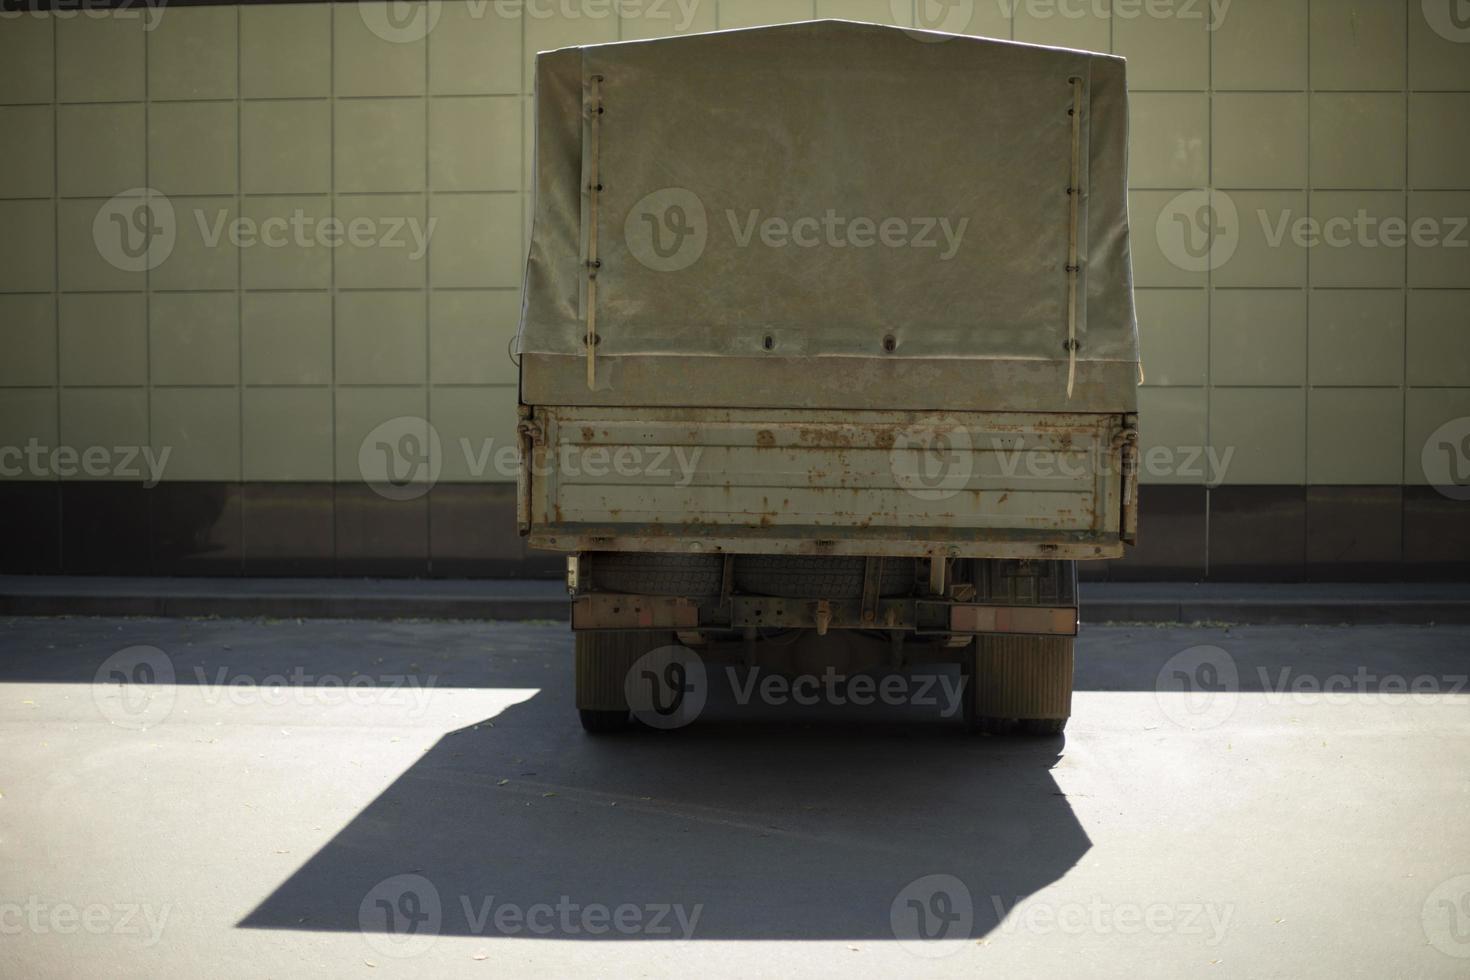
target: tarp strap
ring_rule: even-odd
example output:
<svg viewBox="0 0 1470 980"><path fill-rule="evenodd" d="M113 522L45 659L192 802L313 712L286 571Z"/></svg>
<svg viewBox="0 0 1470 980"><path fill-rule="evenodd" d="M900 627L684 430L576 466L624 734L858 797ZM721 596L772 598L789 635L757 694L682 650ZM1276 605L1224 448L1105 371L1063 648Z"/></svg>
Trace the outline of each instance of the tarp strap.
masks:
<svg viewBox="0 0 1470 980"><path fill-rule="evenodd" d="M600 265L598 254L598 207L601 188L599 166L600 132L600 120L603 110L601 91L602 75L590 75L586 110L589 114L590 132L590 150L587 193L589 205L587 259L586 356L586 382L589 390L594 390L596 385L596 349L598 341L596 330L596 306L597 276Z"/></svg>
<svg viewBox="0 0 1470 980"><path fill-rule="evenodd" d="M1068 191L1070 214L1068 257L1066 267L1069 288L1067 349L1069 358L1067 388L1067 399L1072 398L1076 374L1078 343L1077 336L1077 294L1079 278L1079 217L1081 189L1081 123L1083 96L1083 80L1076 75L1068 78L1073 90L1073 102L1070 114L1072 124L1071 173Z"/></svg>

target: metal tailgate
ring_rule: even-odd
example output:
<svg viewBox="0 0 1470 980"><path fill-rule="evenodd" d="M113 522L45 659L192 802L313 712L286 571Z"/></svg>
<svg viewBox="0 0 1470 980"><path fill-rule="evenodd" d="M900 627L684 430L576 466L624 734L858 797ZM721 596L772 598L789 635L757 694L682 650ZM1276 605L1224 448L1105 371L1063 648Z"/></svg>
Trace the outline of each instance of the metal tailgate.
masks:
<svg viewBox="0 0 1470 980"><path fill-rule="evenodd" d="M1132 417L1112 414L847 412L739 409L637 409L543 406L523 409L519 521L532 546L557 550L709 551L923 556L937 553L981 557L1103 558L1120 555L1136 510L1132 456L1137 449Z"/></svg>

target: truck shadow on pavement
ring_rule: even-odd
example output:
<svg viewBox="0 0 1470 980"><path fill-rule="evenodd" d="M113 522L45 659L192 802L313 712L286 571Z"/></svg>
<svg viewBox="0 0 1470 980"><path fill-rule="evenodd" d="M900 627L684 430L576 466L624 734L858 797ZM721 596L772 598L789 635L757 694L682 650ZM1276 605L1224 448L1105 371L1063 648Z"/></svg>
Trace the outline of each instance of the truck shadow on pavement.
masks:
<svg viewBox="0 0 1470 980"><path fill-rule="evenodd" d="M409 952L435 934L605 940L754 939L973 941L993 929L1015 903L1057 879L1087 851L1090 843L1050 774L1063 740L970 738L958 721L907 708L765 708L754 718L713 681L710 704L698 723L677 732L642 730L619 736L587 737L578 728L568 682L551 685L538 662L494 679L497 685L540 688L540 693L486 722L449 733L240 923L247 928L363 931L375 947Z"/></svg>

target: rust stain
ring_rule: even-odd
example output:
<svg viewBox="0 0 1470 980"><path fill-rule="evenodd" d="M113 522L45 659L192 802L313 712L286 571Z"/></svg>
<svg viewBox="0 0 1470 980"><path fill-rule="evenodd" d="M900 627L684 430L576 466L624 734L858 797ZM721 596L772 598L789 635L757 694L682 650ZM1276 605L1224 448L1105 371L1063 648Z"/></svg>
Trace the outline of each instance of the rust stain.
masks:
<svg viewBox="0 0 1470 980"><path fill-rule="evenodd" d="M771 430L763 429L756 432L756 445L761 448L770 448L775 446L776 439L774 434Z"/></svg>

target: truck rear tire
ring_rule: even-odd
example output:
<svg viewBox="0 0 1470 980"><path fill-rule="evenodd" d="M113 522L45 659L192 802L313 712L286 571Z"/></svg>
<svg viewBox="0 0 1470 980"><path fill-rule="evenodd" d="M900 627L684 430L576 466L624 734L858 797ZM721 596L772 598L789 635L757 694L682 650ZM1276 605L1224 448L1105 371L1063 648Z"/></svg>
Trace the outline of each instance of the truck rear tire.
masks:
<svg viewBox="0 0 1470 980"><path fill-rule="evenodd" d="M637 595L698 597L720 594L724 563L723 556L629 552L598 552L591 555L590 569L595 586L602 591Z"/></svg>
<svg viewBox="0 0 1470 980"><path fill-rule="evenodd" d="M979 636L973 650L966 651L963 670L967 688L965 699L967 725L972 733L999 735L1015 733L1034 736L1054 736L1063 734L1070 714L1074 667L1074 638L1065 637L1007 636Z"/></svg>
<svg viewBox="0 0 1470 980"><path fill-rule="evenodd" d="M579 631L575 635L575 698L582 726L589 734L609 734L626 730L632 721L625 685L627 674L639 658L650 651L676 642L674 634L666 631Z"/></svg>

